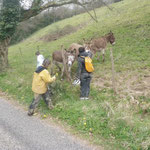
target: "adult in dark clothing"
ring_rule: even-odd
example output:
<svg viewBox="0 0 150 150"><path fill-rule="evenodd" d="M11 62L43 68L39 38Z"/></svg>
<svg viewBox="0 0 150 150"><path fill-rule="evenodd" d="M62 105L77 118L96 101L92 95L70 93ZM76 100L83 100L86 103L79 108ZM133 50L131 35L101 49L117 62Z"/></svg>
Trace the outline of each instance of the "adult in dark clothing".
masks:
<svg viewBox="0 0 150 150"><path fill-rule="evenodd" d="M80 79L80 93L81 91L80 96L80 98L81 100L88 99L90 91L90 87L91 77L92 79L91 73L88 72L85 67L85 57L89 55L85 50L85 48L84 47L80 47L79 50L78 63L77 78Z"/></svg>

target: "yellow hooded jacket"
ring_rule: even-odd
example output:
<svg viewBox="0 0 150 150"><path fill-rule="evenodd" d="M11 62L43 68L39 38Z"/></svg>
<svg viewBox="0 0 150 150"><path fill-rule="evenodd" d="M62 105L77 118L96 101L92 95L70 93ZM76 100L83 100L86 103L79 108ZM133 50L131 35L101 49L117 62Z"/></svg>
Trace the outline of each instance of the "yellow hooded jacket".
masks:
<svg viewBox="0 0 150 150"><path fill-rule="evenodd" d="M48 70L45 69L39 73L34 72L32 84L32 90L33 92L38 94L42 94L46 93L47 89L47 84L52 82L55 81L56 78L55 77L51 77L48 71Z"/></svg>

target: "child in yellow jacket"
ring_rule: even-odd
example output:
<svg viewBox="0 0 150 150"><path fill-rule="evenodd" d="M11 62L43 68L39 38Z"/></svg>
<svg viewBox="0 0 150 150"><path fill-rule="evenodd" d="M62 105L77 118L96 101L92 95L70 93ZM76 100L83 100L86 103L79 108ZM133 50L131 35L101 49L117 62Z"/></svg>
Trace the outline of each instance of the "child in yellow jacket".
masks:
<svg viewBox="0 0 150 150"><path fill-rule="evenodd" d="M30 116L34 114L34 111L36 107L37 107L39 103L41 98L43 98L46 104L48 105L49 109L52 109L53 107L50 95L48 91L47 85L49 84L47 83L51 83L55 81L56 79L56 77L55 76L51 77L47 69L48 69L49 64L50 66L50 61L47 59L46 58L43 62L42 66L39 66L34 73L33 77L32 86L32 90L34 93L34 97L32 102L29 108L28 115Z"/></svg>

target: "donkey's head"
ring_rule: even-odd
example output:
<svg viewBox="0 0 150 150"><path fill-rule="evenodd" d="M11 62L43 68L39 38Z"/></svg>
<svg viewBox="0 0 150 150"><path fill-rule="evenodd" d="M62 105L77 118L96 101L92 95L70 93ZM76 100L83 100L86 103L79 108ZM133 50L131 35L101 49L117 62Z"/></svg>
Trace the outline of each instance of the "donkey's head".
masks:
<svg viewBox="0 0 150 150"><path fill-rule="evenodd" d="M113 46L115 43L115 38L113 32L110 31L106 36L108 42L110 42Z"/></svg>
<svg viewBox="0 0 150 150"><path fill-rule="evenodd" d="M75 60L75 52L74 51L72 52L68 52L67 50L66 55L66 62L68 67L71 67Z"/></svg>

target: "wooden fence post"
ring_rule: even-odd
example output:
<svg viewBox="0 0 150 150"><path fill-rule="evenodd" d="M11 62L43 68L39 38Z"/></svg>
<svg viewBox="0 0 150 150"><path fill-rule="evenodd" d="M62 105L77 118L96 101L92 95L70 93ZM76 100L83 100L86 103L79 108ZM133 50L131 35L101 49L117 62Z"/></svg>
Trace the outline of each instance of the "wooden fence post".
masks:
<svg viewBox="0 0 150 150"><path fill-rule="evenodd" d="M65 58L63 44L61 47L63 61L64 69L68 82L69 81L71 81L71 78L68 72L66 64L66 59Z"/></svg>
<svg viewBox="0 0 150 150"><path fill-rule="evenodd" d="M113 52L112 48L110 48L110 54L112 66L112 84L114 93L117 94L116 85L115 72L114 65Z"/></svg>
<svg viewBox="0 0 150 150"><path fill-rule="evenodd" d="M19 46L20 55L22 59L24 68L25 71L25 63L23 57L22 51L20 47Z"/></svg>
<svg viewBox="0 0 150 150"><path fill-rule="evenodd" d="M37 51L39 51L39 44L37 47Z"/></svg>

